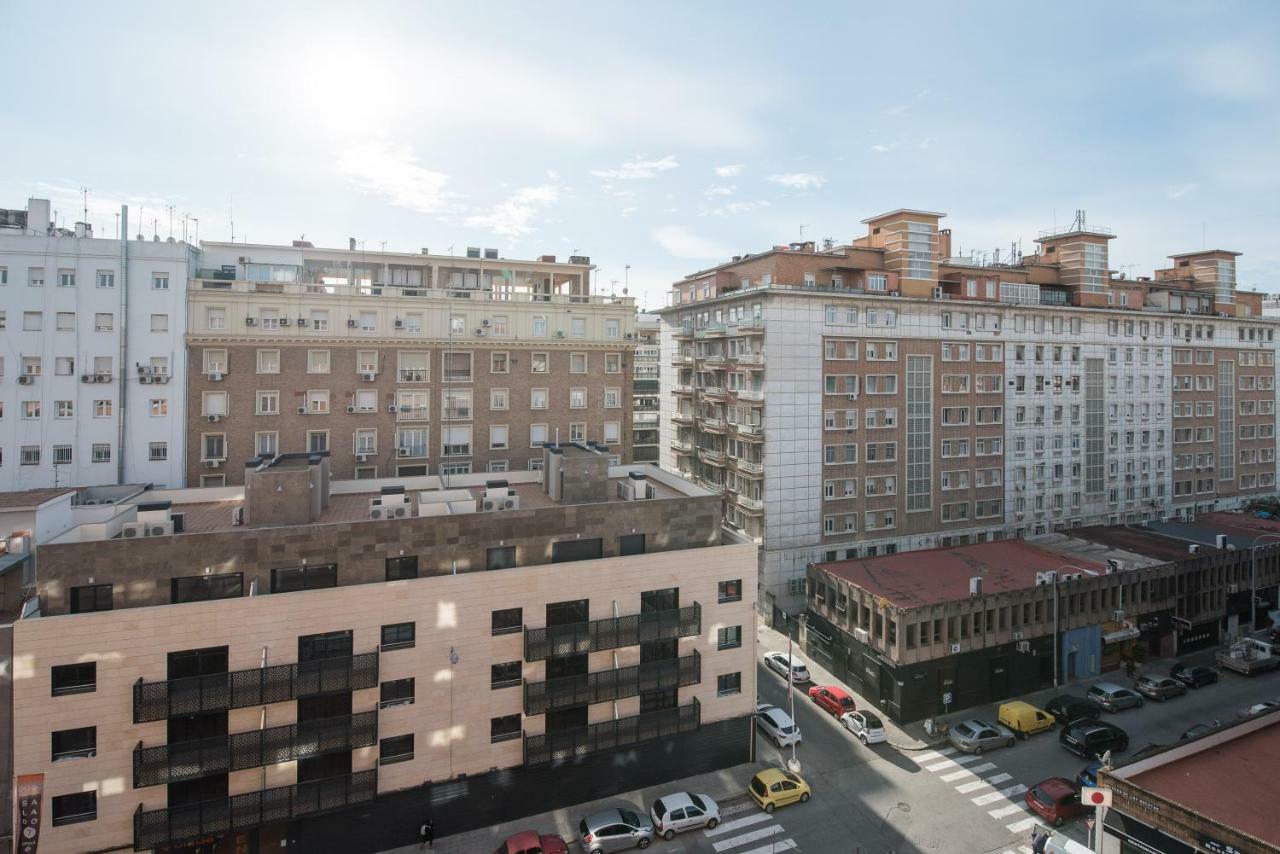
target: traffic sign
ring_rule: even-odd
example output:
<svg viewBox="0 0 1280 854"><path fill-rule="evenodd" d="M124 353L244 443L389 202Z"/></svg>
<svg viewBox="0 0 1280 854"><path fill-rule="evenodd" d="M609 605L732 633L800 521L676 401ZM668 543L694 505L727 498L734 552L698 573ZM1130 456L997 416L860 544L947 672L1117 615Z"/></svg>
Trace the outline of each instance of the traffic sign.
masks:
<svg viewBox="0 0 1280 854"><path fill-rule="evenodd" d="M1083 787L1081 791L1081 803L1087 806L1098 807L1110 807L1112 803L1112 793L1110 789L1094 787Z"/></svg>
<svg viewBox="0 0 1280 854"><path fill-rule="evenodd" d="M952 704L953 700L953 696L951 692L944 692L942 699L944 705L948 705Z"/></svg>

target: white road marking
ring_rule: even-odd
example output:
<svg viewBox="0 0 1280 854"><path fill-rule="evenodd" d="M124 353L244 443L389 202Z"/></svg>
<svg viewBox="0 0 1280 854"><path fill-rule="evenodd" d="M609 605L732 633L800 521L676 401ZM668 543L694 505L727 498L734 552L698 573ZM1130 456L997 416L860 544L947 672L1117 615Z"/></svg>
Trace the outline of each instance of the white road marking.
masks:
<svg viewBox="0 0 1280 854"><path fill-rule="evenodd" d="M976 805L981 806L1012 797L1020 795L1025 793L1027 789L1026 785L1019 784L1014 786L994 792L985 794L970 800Z"/></svg>
<svg viewBox="0 0 1280 854"><path fill-rule="evenodd" d="M776 852L786 851L796 849L797 845L793 839L788 838L783 840L775 842L769 845L755 848L745 852L741 852L741 854L772 854Z"/></svg>
<svg viewBox="0 0 1280 854"><path fill-rule="evenodd" d="M955 787L958 793L965 794L990 786L985 780L976 780Z"/></svg>
<svg viewBox="0 0 1280 854"><path fill-rule="evenodd" d="M926 770L933 772L968 764L977 761L979 757L971 755L963 755L945 759L932 765L926 766Z"/></svg>
<svg viewBox="0 0 1280 854"><path fill-rule="evenodd" d="M963 778L974 776L976 772L974 770L966 769L961 769L961 770L943 775L941 775L939 779L945 782L954 782Z"/></svg>
<svg viewBox="0 0 1280 854"><path fill-rule="evenodd" d="M981 774L996 768L996 764L988 762L968 769L968 770L975 774Z"/></svg>
<svg viewBox="0 0 1280 854"><path fill-rule="evenodd" d="M1013 778L1008 773L1002 773L993 776L986 781L993 785L997 785Z"/></svg>
<svg viewBox="0 0 1280 854"><path fill-rule="evenodd" d="M726 833L773 819L770 814L760 811L755 814L739 819L720 823L716 828L703 831L707 838L724 835Z"/></svg>
<svg viewBox="0 0 1280 854"><path fill-rule="evenodd" d="M773 825L714 843L713 847L716 852L723 852L747 844L768 838L768 837L785 833L781 825Z"/></svg>
<svg viewBox="0 0 1280 854"><path fill-rule="evenodd" d="M1021 812L1025 814L1025 807L1021 804L1014 803L988 812L991 817L995 819L1001 819Z"/></svg>
<svg viewBox="0 0 1280 854"><path fill-rule="evenodd" d="M917 755L918 762L926 762L946 756L950 755L956 752L956 748L952 747L948 747L937 750L926 751Z"/></svg>
<svg viewBox="0 0 1280 854"><path fill-rule="evenodd" d="M1021 833L1028 830L1040 822L1037 817L1030 817L1019 821L1006 825L1007 830L1011 833Z"/></svg>

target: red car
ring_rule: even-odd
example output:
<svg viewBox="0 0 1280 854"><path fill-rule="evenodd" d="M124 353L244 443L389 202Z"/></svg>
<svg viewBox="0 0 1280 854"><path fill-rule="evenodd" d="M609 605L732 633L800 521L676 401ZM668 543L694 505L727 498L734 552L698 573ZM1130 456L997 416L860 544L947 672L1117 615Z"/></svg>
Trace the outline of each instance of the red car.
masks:
<svg viewBox="0 0 1280 854"><path fill-rule="evenodd" d="M567 854L567 846L564 840L558 835L540 835L534 831L523 831L510 837L501 845L497 848L494 854Z"/></svg>
<svg viewBox="0 0 1280 854"><path fill-rule="evenodd" d="M854 700L847 692L837 686L815 686L809 689L809 696L812 701L823 708L836 717L856 710Z"/></svg>
<svg viewBox="0 0 1280 854"><path fill-rule="evenodd" d="M1045 780L1028 790L1025 795L1025 801L1029 808L1054 826L1059 828L1067 820L1092 812L1092 808L1081 803L1081 790L1073 781L1060 777L1053 777Z"/></svg>

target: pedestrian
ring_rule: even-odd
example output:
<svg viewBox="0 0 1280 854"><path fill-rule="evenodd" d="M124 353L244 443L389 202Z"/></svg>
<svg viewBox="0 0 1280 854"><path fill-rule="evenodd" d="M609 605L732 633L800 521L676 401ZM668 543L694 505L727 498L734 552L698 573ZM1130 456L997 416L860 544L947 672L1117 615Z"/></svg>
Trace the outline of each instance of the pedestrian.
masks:
<svg viewBox="0 0 1280 854"><path fill-rule="evenodd" d="M1127 677L1131 679L1134 677L1135 669L1135 663L1133 658L1126 659L1125 668Z"/></svg>
<svg viewBox="0 0 1280 854"><path fill-rule="evenodd" d="M419 850L430 848L434 849L434 825L432 820L428 817L423 822L419 830L420 842Z"/></svg>
<svg viewBox="0 0 1280 854"><path fill-rule="evenodd" d="M1032 843L1031 850L1036 854L1043 854L1049 838L1048 833L1039 828L1033 832L1031 843Z"/></svg>

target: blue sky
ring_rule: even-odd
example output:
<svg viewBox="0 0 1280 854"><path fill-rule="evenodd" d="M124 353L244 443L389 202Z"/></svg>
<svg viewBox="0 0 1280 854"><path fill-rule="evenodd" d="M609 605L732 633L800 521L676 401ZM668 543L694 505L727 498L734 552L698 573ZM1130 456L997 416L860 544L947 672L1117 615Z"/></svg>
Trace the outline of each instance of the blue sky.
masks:
<svg viewBox="0 0 1280 854"><path fill-rule="evenodd" d="M995 3L831 4L789 7L759 3L352 3L49 4L0 0L0 50L11 73L0 97L0 206L20 207L28 194L51 196L65 221L79 219L79 186L91 188L91 220L111 234L120 201L168 235L168 204L197 218L202 239L229 239L233 203L236 239L341 246L353 235L370 250L495 246L511 257L580 252L599 264L598 289L624 283L648 306L662 305L670 281L729 256L806 236L844 241L865 232L860 219L900 206L946 211L959 248L989 251L1069 220L1077 207L1113 230L1112 267L1141 276L1171 253L1217 246L1241 251L1241 285L1280 292L1280 4L1271 2Z"/></svg>

